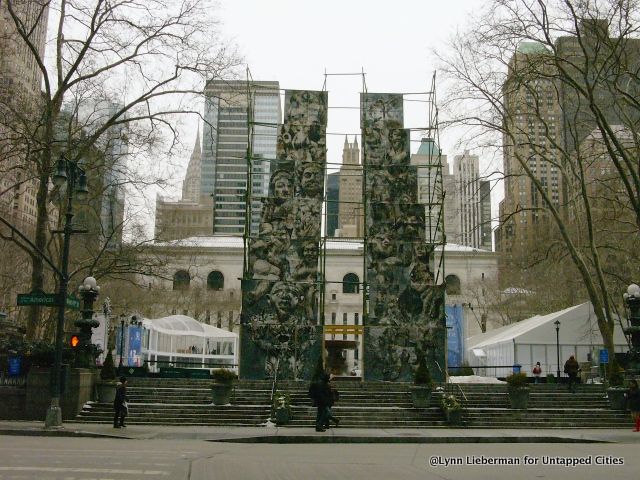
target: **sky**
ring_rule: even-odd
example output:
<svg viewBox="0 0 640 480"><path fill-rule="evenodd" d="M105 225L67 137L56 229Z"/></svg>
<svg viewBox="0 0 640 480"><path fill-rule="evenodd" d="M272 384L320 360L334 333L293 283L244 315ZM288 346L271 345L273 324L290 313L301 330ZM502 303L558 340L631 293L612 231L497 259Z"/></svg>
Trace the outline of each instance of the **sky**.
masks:
<svg viewBox="0 0 640 480"><path fill-rule="evenodd" d="M222 36L235 44L250 70L254 80L278 80L282 89L303 89L322 90L326 82L329 98L328 141L328 161L331 166L340 162L345 133L351 142L356 134L361 145L358 108L335 108L340 107L359 107L359 94L363 88L362 70L368 92L413 93L431 91L433 75L437 67L432 51L446 48L446 41L459 30L464 30L467 19L482 6L482 0L454 0L447 2L428 0L396 0L392 2L380 0L325 0L321 2L305 0L217 0L218 7L214 14L220 19ZM422 102L405 102L405 128L422 128L428 125L427 104ZM463 153L454 147L458 139L454 134L440 130L440 145L451 163L454 155ZM184 136L185 145L194 145L196 128L192 126ZM184 175L184 170L176 176L175 191L166 193L179 197L180 183ZM421 131L413 132L412 153L418 148ZM405 97L415 100L427 100L425 94ZM442 98L445 92L439 89L436 75L436 94ZM359 73L354 76L338 76L339 73ZM189 159L186 155L182 163L185 170Z"/></svg>

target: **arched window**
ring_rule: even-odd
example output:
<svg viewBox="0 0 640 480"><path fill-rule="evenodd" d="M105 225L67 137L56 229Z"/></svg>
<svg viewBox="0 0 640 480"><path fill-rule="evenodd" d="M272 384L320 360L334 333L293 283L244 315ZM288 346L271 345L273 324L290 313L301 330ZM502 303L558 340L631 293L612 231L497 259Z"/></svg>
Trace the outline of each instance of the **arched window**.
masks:
<svg viewBox="0 0 640 480"><path fill-rule="evenodd" d="M207 280L207 289L212 290L223 290L224 286L224 277L222 273L218 271L213 271L208 274Z"/></svg>
<svg viewBox="0 0 640 480"><path fill-rule="evenodd" d="M343 293L355 294L359 293L359 278L356 274L352 273L347 273L343 278Z"/></svg>
<svg viewBox="0 0 640 480"><path fill-rule="evenodd" d="M190 285L190 276L188 272L184 270L179 270L174 274L173 279L173 290L184 290L189 289Z"/></svg>
<svg viewBox="0 0 640 480"><path fill-rule="evenodd" d="M446 291L447 295L461 295L461 285L459 277L452 274L445 277Z"/></svg>

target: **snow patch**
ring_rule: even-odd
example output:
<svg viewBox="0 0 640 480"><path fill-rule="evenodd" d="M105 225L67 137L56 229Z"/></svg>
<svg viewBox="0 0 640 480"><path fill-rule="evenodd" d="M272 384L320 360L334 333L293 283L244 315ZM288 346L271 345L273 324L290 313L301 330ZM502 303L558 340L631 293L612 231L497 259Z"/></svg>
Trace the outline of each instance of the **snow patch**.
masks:
<svg viewBox="0 0 640 480"><path fill-rule="evenodd" d="M469 376L449 376L449 383L453 383L482 384L502 384L507 383L494 377L486 377L474 375Z"/></svg>

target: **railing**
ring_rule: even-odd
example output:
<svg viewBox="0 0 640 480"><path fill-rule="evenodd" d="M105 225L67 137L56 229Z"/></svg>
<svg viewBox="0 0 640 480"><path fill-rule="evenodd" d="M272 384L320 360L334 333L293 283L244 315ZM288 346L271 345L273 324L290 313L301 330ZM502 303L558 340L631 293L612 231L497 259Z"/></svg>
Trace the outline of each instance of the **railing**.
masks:
<svg viewBox="0 0 640 480"><path fill-rule="evenodd" d="M505 377L513 372L516 366L517 365L489 365L473 366L466 365L454 367L455 366L449 366L449 371L452 371L464 369L472 369L474 375L484 376L491 377ZM498 374L498 369L504 369L499 376Z"/></svg>
<svg viewBox="0 0 640 480"><path fill-rule="evenodd" d="M26 375L14 376L7 376L4 372L0 372L0 386L4 386L21 387L26 385Z"/></svg>

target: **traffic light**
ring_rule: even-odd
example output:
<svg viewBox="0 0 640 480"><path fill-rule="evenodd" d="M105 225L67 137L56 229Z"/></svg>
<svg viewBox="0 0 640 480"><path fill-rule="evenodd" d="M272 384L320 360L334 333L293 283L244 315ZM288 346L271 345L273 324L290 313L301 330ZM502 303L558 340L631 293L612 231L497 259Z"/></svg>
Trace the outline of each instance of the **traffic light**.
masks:
<svg viewBox="0 0 640 480"><path fill-rule="evenodd" d="M72 335L70 338L69 343L71 347L75 349L76 348L80 345L80 339L78 335Z"/></svg>

